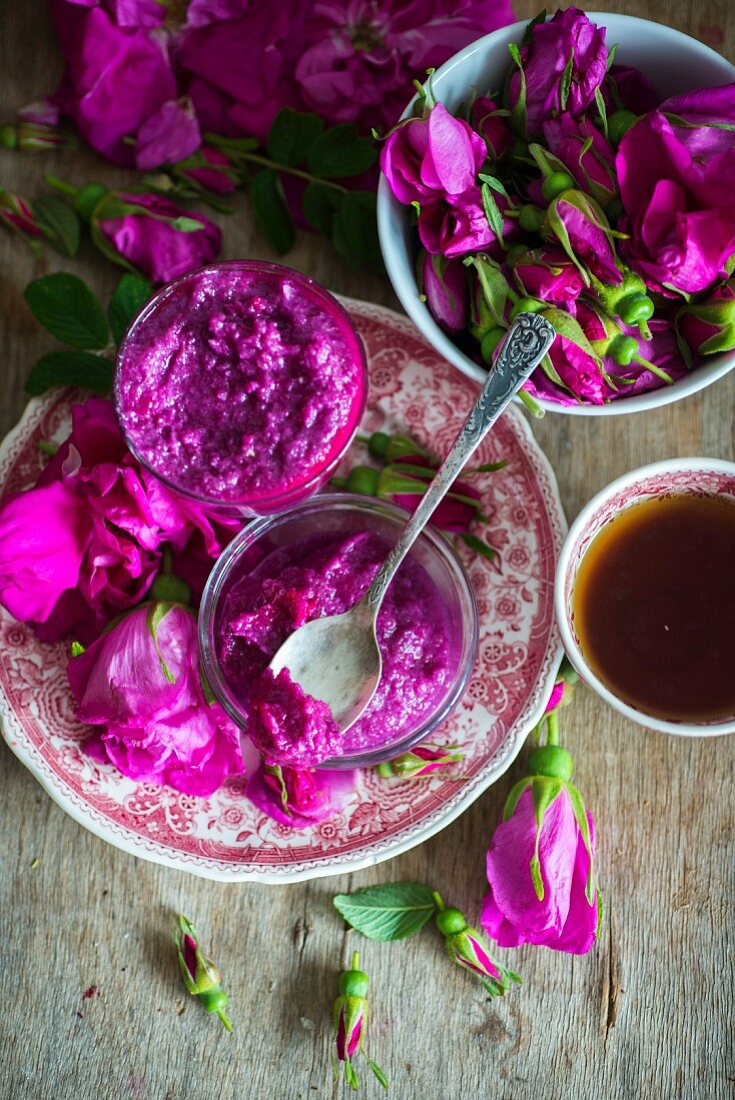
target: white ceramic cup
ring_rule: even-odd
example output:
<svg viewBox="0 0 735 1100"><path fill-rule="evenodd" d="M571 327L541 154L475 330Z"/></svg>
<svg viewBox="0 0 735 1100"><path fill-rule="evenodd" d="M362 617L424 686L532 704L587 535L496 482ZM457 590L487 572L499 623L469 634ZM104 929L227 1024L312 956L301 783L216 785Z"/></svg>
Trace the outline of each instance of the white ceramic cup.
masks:
<svg viewBox="0 0 735 1100"><path fill-rule="evenodd" d="M590 21L606 28L607 47L617 44L616 62L641 69L664 98L698 88L723 85L735 81L735 66L707 46L672 28L635 17L604 12L587 12ZM401 304L427 341L455 368L479 384L486 380L487 368L471 359L440 327L420 297L416 275L417 233L411 217L412 209L398 202L385 179L381 176L378 192L377 215L381 249L386 269ZM468 99L474 88L480 93L500 89L510 64L509 43L520 44L527 25L527 20L504 27L476 41L445 62L431 78L431 87L436 98L452 112ZM727 352L707 357L704 363L671 384L602 405L580 404L565 405L538 397L534 399L547 412L586 416L606 416L645 411L682 399L716 381L735 365L735 353ZM411 115L414 97L401 117Z"/></svg>
<svg viewBox="0 0 735 1100"><path fill-rule="evenodd" d="M571 613L576 579L580 564L590 545L602 528L623 510L652 498L674 494L702 493L727 499L735 506L735 464L711 458L692 457L669 459L638 468L622 476L600 491L582 510L572 524L561 550L555 578L555 609L563 645L570 660L583 681L612 707L627 718L650 729L686 736L709 736L735 732L735 713L728 718L714 721L698 722L665 720L651 716L621 700L594 673L587 662L577 634Z"/></svg>

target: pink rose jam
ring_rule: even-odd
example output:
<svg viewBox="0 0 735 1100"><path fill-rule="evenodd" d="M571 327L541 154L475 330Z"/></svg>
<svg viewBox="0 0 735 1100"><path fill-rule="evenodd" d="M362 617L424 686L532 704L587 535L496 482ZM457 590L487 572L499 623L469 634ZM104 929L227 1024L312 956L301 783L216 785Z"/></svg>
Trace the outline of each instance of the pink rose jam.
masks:
<svg viewBox="0 0 735 1100"><path fill-rule="evenodd" d="M277 510L313 492L327 477L350 442L363 411L365 391L364 351L347 315L332 297L307 278L278 265L237 262L219 264L194 272L169 285L143 310L126 336L119 353L115 385L117 411L128 444L145 465L174 487L204 500L251 507L256 512Z"/></svg>
<svg viewBox="0 0 735 1100"><path fill-rule="evenodd" d="M411 557L405 560L387 591L377 622L377 635L383 658L383 670L378 690L366 712L346 734L340 734L326 705L305 695L284 669L275 680L267 665L287 636L309 619L345 612L364 594L392 545L376 532L365 530L355 534L318 535L271 551L252 571L234 580L224 600L217 635L217 656L225 679L247 718L246 731L269 762L304 768L335 757L390 744L428 720L445 693L459 661L443 599L424 567Z"/></svg>

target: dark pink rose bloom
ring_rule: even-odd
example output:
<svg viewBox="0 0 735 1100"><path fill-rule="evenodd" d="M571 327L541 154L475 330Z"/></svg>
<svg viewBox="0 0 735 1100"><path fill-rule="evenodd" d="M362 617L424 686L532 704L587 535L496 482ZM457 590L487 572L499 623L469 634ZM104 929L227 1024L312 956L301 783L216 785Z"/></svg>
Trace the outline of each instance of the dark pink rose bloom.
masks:
<svg viewBox="0 0 735 1100"><path fill-rule="evenodd" d="M381 168L393 192L401 203L418 202L422 204L434 202L444 197L459 196L474 187L477 176L488 154L484 140L464 120L453 117L442 104L437 103L426 118L411 119L397 127L389 136L383 146L380 159Z"/></svg>
<svg viewBox="0 0 735 1100"><path fill-rule="evenodd" d="M118 164L129 166L134 163L134 147L125 143L123 139L136 136L141 125L165 103L176 98L177 89L163 32L144 26L119 26L102 7L80 9L77 5L55 0L54 9L60 43L67 65L65 76L57 95L62 111L72 117L84 139L106 158Z"/></svg>
<svg viewBox="0 0 735 1100"><path fill-rule="evenodd" d="M600 361L572 339L557 334L549 353L549 358L559 381L549 378L542 367L536 369L527 385L532 396L538 395L561 404L574 404L580 401L600 406L616 392L606 382ZM575 309L576 319L589 343L606 339L605 328L596 313L578 300Z"/></svg>
<svg viewBox="0 0 735 1100"><path fill-rule="evenodd" d="M558 10L550 21L537 24L532 28L530 42L521 48L520 54L525 80L525 133L530 136L541 134L544 120L564 110L577 117L593 102L596 90L606 77L607 49L605 43L605 29L592 24L584 13L576 8L572 7L565 10ZM514 67L508 89L508 102L511 109L515 108L521 95L522 83L520 71ZM564 73L571 56L572 72L566 103L562 103L562 85Z"/></svg>
<svg viewBox="0 0 735 1100"><path fill-rule="evenodd" d="M331 123L354 122L364 131L392 126L397 120L411 95L411 82L414 78L425 79L427 68L438 66L465 46L487 33L513 21L514 15L508 0L498 0L492 4L478 0L459 0L449 7L441 0L385 0L380 5L371 0L322 0L313 5L306 24L305 47L298 57L296 81L307 105Z"/></svg>
<svg viewBox="0 0 735 1100"><path fill-rule="evenodd" d="M418 221L418 233L424 247L429 253L442 255L448 258L461 257L471 252L486 251L495 259L502 259L505 253L496 234L487 220L479 187L473 187L459 195L448 194L445 199L422 206ZM503 217L503 231L505 243L511 242L520 235L517 219ZM494 196L501 214L508 208L507 200L500 194Z"/></svg>
<svg viewBox="0 0 735 1100"><path fill-rule="evenodd" d="M466 327L468 316L468 292L467 271L460 260L446 260L444 257L423 252L420 262L420 285L430 312L439 325L447 331L461 331Z"/></svg>
<svg viewBox="0 0 735 1100"><path fill-rule="evenodd" d="M601 132L585 117L577 119L567 112L556 118L547 120L543 124L543 133L545 144L549 151L562 161L580 188L590 195L604 207L617 193L617 184L615 172L615 153Z"/></svg>
<svg viewBox="0 0 735 1100"><path fill-rule="evenodd" d="M621 198L625 213L617 227L631 236L620 243L620 251L632 269L640 274L651 288L672 296L680 292L691 294L707 291L719 280L727 277L726 263L735 251L735 207L732 198L735 175L735 132L701 125L695 108L689 126L687 110L698 102L690 97L679 97L668 102L682 111L683 126L658 111L641 118L622 138L616 160ZM700 93L700 106L705 110L719 102L725 112L730 109L727 87L717 96ZM735 109L728 117L735 124Z"/></svg>
<svg viewBox="0 0 735 1100"><path fill-rule="evenodd" d="M19 620L33 622L40 636L51 641L73 632L82 643L92 639L118 613L133 606L144 597L161 565L162 544L170 545L175 560L194 561L186 581L199 581L194 590L199 593L211 565L240 524L216 521L193 501L178 496L140 467L125 445L110 401L91 397L86 403L72 406L72 431L40 475L35 488L7 497L0 504L0 600Z"/></svg>
<svg viewBox="0 0 735 1100"><path fill-rule="evenodd" d="M507 118L498 114L499 106L495 101L485 96L479 96L473 103L471 111L471 123L475 131L481 135L486 144L488 154L492 159L497 160L503 157L513 143L514 138L507 122Z"/></svg>
<svg viewBox="0 0 735 1100"><path fill-rule="evenodd" d="M622 109L628 110L637 115L641 115L657 108L661 102L661 98L647 77L635 67L619 65L612 65L601 88L608 115ZM611 83L614 87L614 91L610 87Z"/></svg>
<svg viewBox="0 0 735 1100"><path fill-rule="evenodd" d="M265 140L271 124L279 110L286 105L303 109L303 103L293 80L293 68L304 43L303 22L306 9L287 0L254 0L245 10L232 8L232 18L224 18L230 11L230 5L211 9L211 19L205 23L207 5L200 4L182 32L177 60L184 74L192 79L188 87L203 129L225 134L244 133Z"/></svg>
<svg viewBox="0 0 735 1100"><path fill-rule="evenodd" d="M678 313L676 319L677 329L694 355L708 355L735 349L735 279L730 279L727 283L717 287L704 302L684 305Z"/></svg>
<svg viewBox="0 0 735 1100"><path fill-rule="evenodd" d="M166 10L159 0L104 0L102 5L111 14L118 26L137 28L153 28L161 26L165 20Z"/></svg>
<svg viewBox="0 0 735 1100"><path fill-rule="evenodd" d="M186 97L166 102L153 114L144 121L138 132L135 145L135 157L136 167L141 170L151 170L163 165L173 164L193 154L201 145L201 133L192 102Z"/></svg>
<svg viewBox="0 0 735 1100"><path fill-rule="evenodd" d="M509 947L530 943L578 954L586 953L595 943L599 905L596 893L591 904L585 893L594 847L594 825L591 813L586 813L590 836L589 851L576 818L568 789L564 783L544 814L541 826L537 825L532 788L524 790L511 816L497 827L487 854L487 875L490 888L483 905L482 924L487 932L500 946ZM532 878L531 867L537 855L542 892L539 897Z"/></svg>
<svg viewBox="0 0 735 1100"><path fill-rule="evenodd" d="M239 731L218 703L206 703L201 679L195 613L183 606L150 603L134 609L66 666L81 721L101 728L87 745L96 758L107 758L126 776L143 783L167 784L184 793L205 797L213 793L227 777L243 771Z"/></svg>
<svg viewBox="0 0 735 1100"><path fill-rule="evenodd" d="M221 249L222 241L220 229L202 214L193 215L167 199L153 194L131 194L119 193L116 197L120 203L134 205L137 209L133 212L122 212L115 217L115 200L108 206L95 210L95 222L101 234L118 255L157 284L162 284L216 259ZM178 229L175 223L182 218L187 219L187 229ZM188 226L193 219L201 227L193 230Z"/></svg>
<svg viewBox="0 0 735 1100"><path fill-rule="evenodd" d="M480 496L475 487L458 478L453 483L448 493L432 513L431 522L434 526L447 533L467 533L481 508ZM396 465L406 464L426 469L426 476L414 471L407 475L429 484L436 472L436 468L421 454L402 454L393 459ZM411 512L418 506L422 493L396 493L391 495L391 499L400 506ZM478 504L470 503L457 497L468 498Z"/></svg>
<svg viewBox="0 0 735 1100"><path fill-rule="evenodd" d="M576 300L584 289L584 282L578 268L560 248L541 247L530 251L514 264L512 269L515 282L519 290L527 297L543 300L569 308Z"/></svg>
<svg viewBox="0 0 735 1100"><path fill-rule="evenodd" d="M246 794L258 808L280 823L296 829L306 828L340 813L354 794L359 781L359 769L334 770L284 767L280 769L283 786L273 768L261 763L258 769L249 777Z"/></svg>

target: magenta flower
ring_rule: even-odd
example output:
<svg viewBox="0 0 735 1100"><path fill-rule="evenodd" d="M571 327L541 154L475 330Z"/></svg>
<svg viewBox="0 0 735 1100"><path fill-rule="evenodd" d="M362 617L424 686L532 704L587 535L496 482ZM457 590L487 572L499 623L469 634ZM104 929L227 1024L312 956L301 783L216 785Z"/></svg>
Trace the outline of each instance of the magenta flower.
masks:
<svg viewBox="0 0 735 1100"><path fill-rule="evenodd" d="M600 903L594 877L594 824L576 788L570 782L574 766L570 754L557 745L547 745L532 754L530 764L535 774L517 783L508 796L501 823L496 830L487 853L488 892L483 905L482 926L501 947L531 943L579 954L589 951L597 937Z"/></svg>
<svg viewBox="0 0 735 1100"><path fill-rule="evenodd" d="M44 231L35 216L28 201L18 195L0 188L0 223L28 238L35 240L44 235Z"/></svg>
<svg viewBox="0 0 735 1100"><path fill-rule="evenodd" d="M479 96L473 102L470 116L473 129L482 136L486 144L488 156L494 160L499 160L506 154L514 140L512 132L509 128L507 118L499 113L499 105L493 100L486 96Z"/></svg>
<svg viewBox="0 0 735 1100"><path fill-rule="evenodd" d="M59 40L67 68L56 96L63 113L70 116L86 141L106 158L118 164L129 166L134 163L134 148L124 140L136 136L142 124L165 103L176 98L177 90L165 39L157 26L166 17L163 7L148 0L139 0L133 5L119 1L115 7L124 22L119 22L101 6L81 6L68 0L56 0L52 6Z"/></svg>
<svg viewBox="0 0 735 1100"><path fill-rule="evenodd" d="M243 133L265 141L273 119L284 105L304 110L303 101L293 80L293 71L298 54L303 50L305 6L292 4L285 0L257 0L247 4L198 3L189 12L186 24L181 35L177 60L188 82L187 90L194 104L202 130L231 135Z"/></svg>
<svg viewBox="0 0 735 1100"><path fill-rule="evenodd" d="M201 132L191 100L186 97L166 102L154 113L145 120L138 131L135 147L135 157L136 167L141 170L148 170L172 164L189 156L198 150L201 144Z"/></svg>
<svg viewBox="0 0 735 1100"><path fill-rule="evenodd" d="M196 929L183 915L179 914L178 920L179 926L174 935L174 941L177 947L177 955L185 987L190 994L197 996L206 1010L211 1013L216 1013L227 1030L232 1031L233 1027L225 1010L229 1000L227 993L222 989L220 972L213 962L203 954Z"/></svg>
<svg viewBox="0 0 735 1100"><path fill-rule="evenodd" d="M249 776L246 794L255 806L280 823L296 829L307 828L338 814L352 797L359 781L358 769L333 770L283 767L261 763L257 770Z"/></svg>
<svg viewBox="0 0 735 1100"><path fill-rule="evenodd" d="M616 286L622 282L623 276L612 240L610 228L600 207L590 198L581 191L570 190L564 192L550 204L547 214L548 223L570 258L574 261L585 276L592 276L606 286Z"/></svg>
<svg viewBox="0 0 735 1100"><path fill-rule="evenodd" d="M584 13L576 8L556 12L551 20L534 25L531 30L529 43L520 48L521 71L515 69L512 73L508 90L508 104L514 114L519 114L523 122L522 131L529 136L541 134L544 120L565 111L577 117L593 102L596 90L602 83L606 74L607 50L605 43L605 29L592 24Z"/></svg>
<svg viewBox="0 0 735 1100"><path fill-rule="evenodd" d="M706 301L682 306L676 316L677 330L694 356L714 354L735 349L735 279L731 279L724 284L716 288Z"/></svg>
<svg viewBox="0 0 735 1100"><path fill-rule="evenodd" d="M634 67L619 65L612 65L608 72L608 76L601 89L608 114L611 114L618 110L627 110L637 115L641 115L657 108L661 102L661 98L647 77Z"/></svg>
<svg viewBox="0 0 735 1100"><path fill-rule="evenodd" d="M220 229L202 214L193 215L163 197L153 194L121 193L109 192L94 209L91 223L96 241L108 257L145 274L156 284L162 284L216 259L221 249L222 240Z"/></svg>
<svg viewBox="0 0 735 1100"><path fill-rule="evenodd" d="M419 276L421 289L431 314L440 326L448 332L462 331L467 326L468 312L468 286L466 269L460 260L448 260L439 255L422 252L419 264Z"/></svg>
<svg viewBox="0 0 735 1100"><path fill-rule="evenodd" d="M472 524L482 513L481 498L474 486L458 478L453 483L447 494L432 513L431 523L441 531L459 534L468 532ZM395 503L409 511L413 511L420 501L421 497L436 473L436 468L424 455L407 453L397 456L391 470L399 475L401 466L407 467L406 476L418 483L416 492L410 492L407 485L402 491L391 492L390 497Z"/></svg>
<svg viewBox="0 0 735 1100"><path fill-rule="evenodd" d="M497 234L490 225L483 206L480 188L474 186L461 194L454 195L449 194L442 200L424 205L418 218L418 232L422 244L429 253L442 255L448 258L461 257L471 252L486 251L495 259L502 259L505 253ZM502 224L503 240L506 245L517 239L520 235L517 219L503 217ZM496 195L495 200L502 215L510 206L504 196Z"/></svg>
<svg viewBox="0 0 735 1100"><path fill-rule="evenodd" d="M239 731L217 702L207 703L200 673L195 612L178 604L153 602L136 607L68 664L67 673L81 721L99 727L87 747L99 759L108 759L125 775L139 782L166 784L186 794L205 797L213 793L228 776L242 774Z"/></svg>
<svg viewBox="0 0 735 1100"><path fill-rule="evenodd" d="M661 108L681 108L681 124L658 110L642 118L625 134L618 149L616 164L625 216L619 221L619 228L630 236L620 244L622 255L651 288L669 296L707 292L719 279L727 278L726 264L735 251L735 212L732 201L732 181L735 176L735 132L701 124L698 109L715 108L716 102L735 126L735 112L725 91L720 97L702 92L698 97L678 97Z"/></svg>
<svg viewBox="0 0 735 1100"><path fill-rule="evenodd" d="M573 313L575 302L584 288L584 281L577 266L558 248L542 247L529 251L514 263L512 268L514 280L518 288L525 297L541 300L560 305Z"/></svg>
<svg viewBox="0 0 735 1100"><path fill-rule="evenodd" d="M439 894L433 893L439 911L436 916L436 923L439 930L445 938L446 950L451 960L477 978L492 997L503 996L509 989L512 982L520 983L521 979L513 972L508 970L493 959L488 948L477 929L468 925L463 913L455 908L446 908Z"/></svg>
<svg viewBox="0 0 735 1100"><path fill-rule="evenodd" d="M437 103L426 118L414 118L396 127L387 139L381 152L381 168L393 192L401 203L433 203L445 197L449 199L462 195L475 186L476 178L487 155L485 141L464 120L454 118L441 103Z"/></svg>
<svg viewBox="0 0 735 1100"><path fill-rule="evenodd" d="M305 46L296 66L296 81L307 105L330 122L355 122L364 131L392 126L410 98L412 79L425 79L427 68L439 66L455 53L484 34L513 21L514 15L509 0L489 4L478 0L459 0L449 8L440 0L384 0L379 4L372 0L327 0L314 5L307 20Z"/></svg>
<svg viewBox="0 0 735 1100"><path fill-rule="evenodd" d="M199 505L174 493L137 464L125 445L110 401L90 397L86 403L72 405L72 431L47 464L33 489L8 496L0 504L0 600L18 620L33 622L40 636L50 641L72 632L82 641L91 640L117 614L142 600L161 566L163 545L169 545L175 561L192 561L187 579L199 594L212 563L240 525L216 522Z"/></svg>
<svg viewBox="0 0 735 1100"><path fill-rule="evenodd" d="M235 171L227 156L218 149L202 146L194 155L175 165L176 174L185 180L192 182L198 187L216 194L227 194L236 188Z"/></svg>
<svg viewBox="0 0 735 1100"><path fill-rule="evenodd" d="M547 149L562 161L576 182L580 189L591 195L604 208L617 194L617 183L615 173L615 153L601 132L585 117L577 119L567 112L558 117L545 120L543 124L543 134Z"/></svg>
<svg viewBox="0 0 735 1100"><path fill-rule="evenodd" d="M351 968L340 973L339 982L339 995L334 1002L333 1011L333 1033L336 1060L334 1064L335 1079L339 1078L337 1062L342 1063L346 1083L354 1089L358 1088L358 1078L352 1063L352 1059L358 1050L364 1054L365 1036L367 1025L368 1007L367 996L369 981L368 975L359 969L359 952L353 952ZM370 1058L366 1056L369 1067L382 1086L387 1089L389 1085L384 1073Z"/></svg>

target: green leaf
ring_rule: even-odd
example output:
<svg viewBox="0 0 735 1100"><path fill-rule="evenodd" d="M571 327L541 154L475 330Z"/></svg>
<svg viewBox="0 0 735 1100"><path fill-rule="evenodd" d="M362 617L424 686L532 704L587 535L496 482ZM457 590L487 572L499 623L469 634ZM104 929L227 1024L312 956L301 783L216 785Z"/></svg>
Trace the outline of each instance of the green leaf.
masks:
<svg viewBox="0 0 735 1100"><path fill-rule="evenodd" d="M179 232L186 233L191 233L205 228L204 223L200 220L187 216L182 215L170 220L171 227Z"/></svg>
<svg viewBox="0 0 735 1100"><path fill-rule="evenodd" d="M484 183L485 183L494 191L509 199L510 197L502 181L491 175L480 173L478 178Z"/></svg>
<svg viewBox="0 0 735 1100"><path fill-rule="evenodd" d="M601 125L605 138L608 139L608 124L606 106L600 87L598 86L595 90L595 100L600 117Z"/></svg>
<svg viewBox="0 0 735 1100"><path fill-rule="evenodd" d="M273 121L267 139L267 151L270 158L285 166L297 167L307 162L311 147L324 131L324 121L315 113L300 112L285 106Z"/></svg>
<svg viewBox="0 0 735 1100"><path fill-rule="evenodd" d="M311 172L315 175L325 179L338 179L360 174L370 168L377 158L377 149L372 139L360 137L355 126L351 124L340 124L324 131L313 143L308 153L308 165Z"/></svg>
<svg viewBox="0 0 735 1100"><path fill-rule="evenodd" d="M509 289L505 277L497 264L486 255L480 254L471 258L472 263L476 270L486 304L495 323L500 326L504 325L504 313Z"/></svg>
<svg viewBox="0 0 735 1100"><path fill-rule="evenodd" d="M436 910L434 895L429 887L419 883L399 882L362 889L348 895L337 895L333 900L334 906L351 926L370 939L384 941L403 939L419 931Z"/></svg>
<svg viewBox="0 0 735 1100"><path fill-rule="evenodd" d="M165 601L154 601L149 604L146 616L146 623L154 643L164 677L171 685L177 681L167 665L160 650L158 638L158 628L162 620L171 610L174 605Z"/></svg>
<svg viewBox="0 0 735 1100"><path fill-rule="evenodd" d="M573 72L574 60L574 49L572 49L564 70L562 74L562 78L560 84L560 100L561 110L565 112L570 91Z"/></svg>
<svg viewBox="0 0 735 1100"><path fill-rule="evenodd" d="M463 532L459 534L461 540L469 549L490 561L494 561L497 557L497 552L488 544L476 536L468 532Z"/></svg>
<svg viewBox="0 0 735 1100"><path fill-rule="evenodd" d="M284 199L278 175L274 170L266 169L256 174L251 183L250 197L254 219L258 227L264 234L275 249L280 253L286 253L293 247L296 237L292 220Z"/></svg>
<svg viewBox="0 0 735 1100"><path fill-rule="evenodd" d="M119 345L130 323L150 298L153 292L152 284L148 278L130 273L122 276L117 285L108 306L107 314L110 327L115 343Z"/></svg>
<svg viewBox="0 0 735 1100"><path fill-rule="evenodd" d="M520 73L520 85L518 98L511 112L510 120L511 128L516 135L524 136L526 128L526 80L519 49L515 43L509 43L508 49L512 59Z"/></svg>
<svg viewBox="0 0 735 1100"><path fill-rule="evenodd" d="M567 783L566 786L569 794L573 812L589 857L589 868L585 891L586 897L591 905L593 901L594 881L594 855L592 850L591 837L587 815L583 800L577 788L572 783Z"/></svg>
<svg viewBox="0 0 735 1100"><path fill-rule="evenodd" d="M302 200L302 210L307 220L316 231L331 239L333 231L334 218L341 202L341 193L337 188L317 182L312 182L306 187Z"/></svg>
<svg viewBox="0 0 735 1100"><path fill-rule="evenodd" d="M74 210L65 201L51 195L38 198L32 204L33 212L54 247L63 254L70 257L77 256L80 240L80 221Z"/></svg>
<svg viewBox="0 0 735 1100"><path fill-rule="evenodd" d="M377 263L380 259L381 253L377 230L376 209L376 196L374 192L354 191L343 194L333 222L332 242L338 254L353 268Z"/></svg>
<svg viewBox="0 0 735 1100"><path fill-rule="evenodd" d="M102 307L86 284L74 274L58 273L39 278L29 283L24 292L24 297L35 318L55 337L65 343L78 348L97 349L106 347L109 337L107 322Z"/></svg>
<svg viewBox="0 0 735 1100"><path fill-rule="evenodd" d="M368 1065L376 1078L384 1089L388 1092L389 1086L388 1078L382 1069L371 1059L367 1058Z"/></svg>
<svg viewBox="0 0 735 1100"><path fill-rule="evenodd" d="M112 362L104 357L79 350L58 350L43 356L33 365L25 385L26 392L32 396L37 396L56 386L71 386L90 389L99 392L106 392L111 389L114 369Z"/></svg>
<svg viewBox="0 0 735 1100"><path fill-rule="evenodd" d="M346 1083L354 1090L357 1090L359 1086L359 1080L350 1060L349 1059L344 1062L344 1075Z"/></svg>
<svg viewBox="0 0 735 1100"><path fill-rule="evenodd" d="M503 218L498 206L494 198L490 187L487 183L483 183L481 187L481 193L484 212L490 226L502 246L503 244Z"/></svg>
<svg viewBox="0 0 735 1100"><path fill-rule="evenodd" d="M581 349L598 364L601 362L580 324L565 311L554 307L548 307L541 311L542 316L548 320L558 335L569 340Z"/></svg>
<svg viewBox="0 0 735 1100"><path fill-rule="evenodd" d="M546 21L547 9L542 9L536 16L531 19L525 28L522 43L523 45L527 45L531 42L533 28L537 25Z"/></svg>
<svg viewBox="0 0 735 1100"><path fill-rule="evenodd" d="M510 791L506 799L502 814L502 820L506 821L511 817L515 810L522 794L532 783L532 777L525 777L517 782Z"/></svg>

